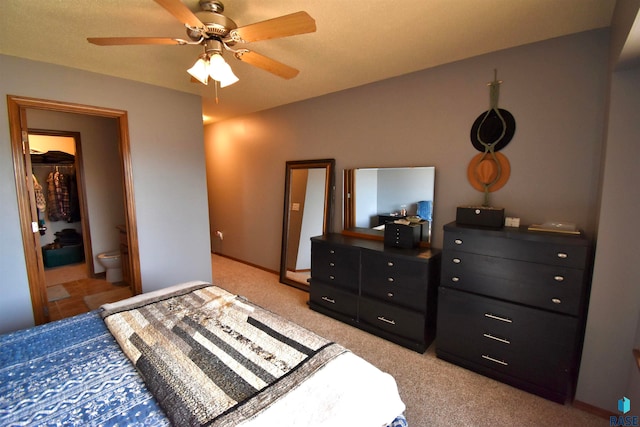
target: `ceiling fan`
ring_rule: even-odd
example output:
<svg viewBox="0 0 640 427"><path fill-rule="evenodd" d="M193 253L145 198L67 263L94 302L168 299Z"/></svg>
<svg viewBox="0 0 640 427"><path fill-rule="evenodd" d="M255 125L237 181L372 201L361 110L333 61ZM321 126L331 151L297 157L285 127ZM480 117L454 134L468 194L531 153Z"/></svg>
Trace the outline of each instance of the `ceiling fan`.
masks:
<svg viewBox="0 0 640 427"><path fill-rule="evenodd" d="M241 44L314 32L316 31L315 20L304 11L294 13L240 27L232 20L223 14L224 6L222 2L217 0L200 0L200 11L194 13L179 0L153 0L185 25L188 39L152 37L123 37L87 38L90 43L102 46L151 44L152 45L202 45L205 49L194 65L187 71L198 81L207 85L211 78L219 83L221 88L239 81L221 55L228 50L238 59L285 79L291 79L298 74L299 70L245 48L234 48L237 43Z"/></svg>

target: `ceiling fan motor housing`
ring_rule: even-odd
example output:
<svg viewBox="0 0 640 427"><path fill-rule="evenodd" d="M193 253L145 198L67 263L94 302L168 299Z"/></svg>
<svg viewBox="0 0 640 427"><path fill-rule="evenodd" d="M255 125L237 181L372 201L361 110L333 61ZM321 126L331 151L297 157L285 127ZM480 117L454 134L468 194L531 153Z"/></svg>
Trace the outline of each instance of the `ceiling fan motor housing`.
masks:
<svg viewBox="0 0 640 427"><path fill-rule="evenodd" d="M224 7L221 2L213 0L201 0L200 3L201 11L196 12L195 15L205 26L204 32L197 29L187 28L187 34L191 40L198 41L203 35L206 39L210 38L226 37L230 31L237 28L237 26L234 21L223 15Z"/></svg>

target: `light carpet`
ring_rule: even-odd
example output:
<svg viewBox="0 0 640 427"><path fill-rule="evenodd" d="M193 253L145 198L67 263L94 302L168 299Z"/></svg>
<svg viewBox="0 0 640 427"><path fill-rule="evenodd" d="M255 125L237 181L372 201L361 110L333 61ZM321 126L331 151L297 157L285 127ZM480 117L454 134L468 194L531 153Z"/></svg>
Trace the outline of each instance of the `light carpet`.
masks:
<svg viewBox="0 0 640 427"><path fill-rule="evenodd" d="M52 302L64 299L71 297L70 296L69 292L65 289L63 285L59 284L60 285L55 285L47 288L47 294L48 302Z"/></svg>
<svg viewBox="0 0 640 427"><path fill-rule="evenodd" d="M328 339L344 346L382 370L389 373L396 379L400 394L407 407L405 414L411 427L438 426L561 426L602 427L610 423L606 420L568 405L561 405L472 372L437 358L434 351L437 341L423 354L415 352L311 310L307 307L308 293L280 283L278 275L217 255L212 255L213 283L231 292L245 296L251 301L299 324Z"/></svg>

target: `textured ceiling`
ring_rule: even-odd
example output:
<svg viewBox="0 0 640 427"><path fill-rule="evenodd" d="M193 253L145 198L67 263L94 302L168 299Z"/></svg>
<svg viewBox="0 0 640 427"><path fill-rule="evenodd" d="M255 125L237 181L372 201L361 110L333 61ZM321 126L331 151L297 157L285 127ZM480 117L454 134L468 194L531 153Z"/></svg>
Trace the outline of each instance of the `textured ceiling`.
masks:
<svg viewBox="0 0 640 427"><path fill-rule="evenodd" d="M201 46L95 46L86 41L87 37L139 36L187 38L182 24L152 0L0 0L0 53L67 66L202 95L205 122L212 122L346 89L494 51L578 32L609 26L615 4L613 0L250 0L225 0L225 14L241 26L302 10L307 12L316 20L317 32L281 39L261 41L245 45L250 49L299 69L301 74L291 80L285 80L241 62L229 55L225 56L241 82L218 91L219 103L215 103L214 87L192 83L186 71L202 51ZM194 12L199 10L198 0L183 0L184 4Z"/></svg>

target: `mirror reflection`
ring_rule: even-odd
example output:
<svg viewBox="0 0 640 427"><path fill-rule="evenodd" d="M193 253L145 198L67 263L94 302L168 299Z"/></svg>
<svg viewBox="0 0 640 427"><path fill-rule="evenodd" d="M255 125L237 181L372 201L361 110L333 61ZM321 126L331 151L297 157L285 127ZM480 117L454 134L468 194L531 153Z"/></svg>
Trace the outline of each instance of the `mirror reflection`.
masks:
<svg viewBox="0 0 640 427"><path fill-rule="evenodd" d="M280 282L304 289L308 288L311 268L311 237L321 235L329 231L331 218L334 181L334 167L335 161L331 159L291 161L286 162L284 212L280 277Z"/></svg>
<svg viewBox="0 0 640 427"><path fill-rule="evenodd" d="M435 167L403 167L401 168L364 168L345 170L344 182L345 186L345 194L344 227L347 234L364 235L361 237L384 238L384 223L402 219L419 220L415 217L420 217L422 225L421 241L426 245L431 241L432 219L434 193Z"/></svg>

